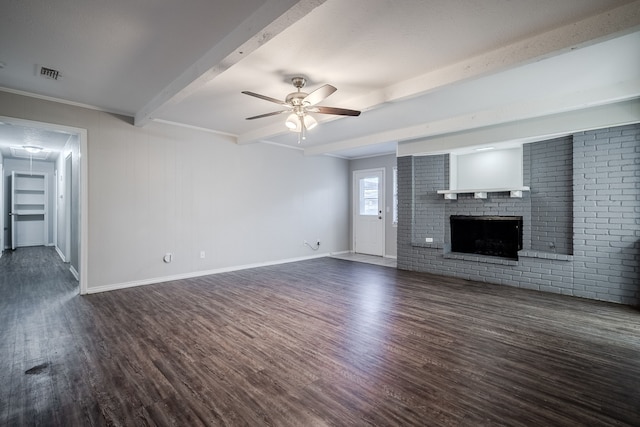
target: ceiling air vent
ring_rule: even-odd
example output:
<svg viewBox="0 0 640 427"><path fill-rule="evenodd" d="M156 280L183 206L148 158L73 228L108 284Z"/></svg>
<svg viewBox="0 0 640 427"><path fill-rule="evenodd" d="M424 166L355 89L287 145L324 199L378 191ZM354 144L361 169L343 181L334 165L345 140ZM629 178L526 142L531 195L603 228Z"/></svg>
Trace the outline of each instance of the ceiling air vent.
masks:
<svg viewBox="0 0 640 427"><path fill-rule="evenodd" d="M40 67L40 76L55 80L58 80L61 76L60 71L51 68L43 67L44 66Z"/></svg>

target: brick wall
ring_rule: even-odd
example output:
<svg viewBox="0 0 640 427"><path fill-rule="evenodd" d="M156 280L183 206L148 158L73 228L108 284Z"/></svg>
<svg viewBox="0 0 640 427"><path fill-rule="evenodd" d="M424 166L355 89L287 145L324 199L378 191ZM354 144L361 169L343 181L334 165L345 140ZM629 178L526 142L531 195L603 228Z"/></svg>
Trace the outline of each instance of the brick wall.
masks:
<svg viewBox="0 0 640 427"><path fill-rule="evenodd" d="M638 304L640 281L640 124L629 126L580 133L574 136L573 161L574 261L574 278L577 296Z"/></svg>
<svg viewBox="0 0 640 427"><path fill-rule="evenodd" d="M447 201L433 193L447 187L448 155L398 158L399 223L398 228L398 268L453 276L463 278L640 306L640 124L618 128L581 133L569 138L524 145L523 154L524 184L532 186L532 191L521 199L512 199L505 193L493 193L485 200L461 195L457 201ZM449 216L458 214L520 215L524 221L523 240L524 248L517 261L474 255L450 253L449 240ZM434 243L426 243L423 237L434 237Z"/></svg>
<svg viewBox="0 0 640 427"><path fill-rule="evenodd" d="M539 251L566 254L573 254L573 168L572 164L573 142L572 136L548 141L524 145L530 152L525 162L529 161L531 173L529 184L531 188L531 249Z"/></svg>
<svg viewBox="0 0 640 427"><path fill-rule="evenodd" d="M440 156L423 156L414 158L415 168L415 174L414 197L415 202L414 209L414 220L415 224L420 224L420 227L414 227L413 238L413 243L424 242L426 237L430 237L437 241L443 241L445 229L445 206L441 202L443 197L437 194L437 190L445 189L445 165L448 165L448 155Z"/></svg>

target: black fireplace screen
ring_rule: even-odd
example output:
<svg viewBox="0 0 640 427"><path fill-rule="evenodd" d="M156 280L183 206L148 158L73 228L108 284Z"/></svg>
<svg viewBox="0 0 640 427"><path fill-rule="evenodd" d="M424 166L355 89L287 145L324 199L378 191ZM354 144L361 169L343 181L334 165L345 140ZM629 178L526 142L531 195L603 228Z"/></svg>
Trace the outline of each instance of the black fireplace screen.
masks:
<svg viewBox="0 0 640 427"><path fill-rule="evenodd" d="M451 238L452 252L457 252L486 255L513 259L517 259L517 252L522 249L522 217L518 216L450 216L451 228Z"/></svg>

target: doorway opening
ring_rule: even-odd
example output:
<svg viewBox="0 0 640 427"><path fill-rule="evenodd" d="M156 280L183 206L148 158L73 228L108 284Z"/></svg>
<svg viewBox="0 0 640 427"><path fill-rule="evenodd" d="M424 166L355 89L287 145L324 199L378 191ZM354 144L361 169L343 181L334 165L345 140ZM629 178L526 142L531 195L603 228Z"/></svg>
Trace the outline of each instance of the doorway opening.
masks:
<svg viewBox="0 0 640 427"><path fill-rule="evenodd" d="M79 294L85 294L87 289L88 241L88 226L86 214L88 210L87 183L87 133L86 129L0 116L0 185L0 255L7 250L18 250L22 247L35 246L53 247L63 261L69 265L69 269L79 283Z"/></svg>

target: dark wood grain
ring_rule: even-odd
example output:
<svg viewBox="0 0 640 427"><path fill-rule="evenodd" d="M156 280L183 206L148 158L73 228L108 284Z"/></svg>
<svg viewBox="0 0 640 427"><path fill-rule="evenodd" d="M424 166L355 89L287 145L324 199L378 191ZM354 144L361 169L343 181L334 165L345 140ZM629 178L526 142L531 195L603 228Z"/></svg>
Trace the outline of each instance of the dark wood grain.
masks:
<svg viewBox="0 0 640 427"><path fill-rule="evenodd" d="M203 277L80 297L76 283L51 248L21 248L0 258L0 424L5 425L213 425L335 426L350 425L508 425L513 426L640 425L640 312L630 307L411 272L327 258Z"/></svg>

